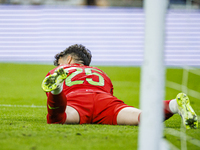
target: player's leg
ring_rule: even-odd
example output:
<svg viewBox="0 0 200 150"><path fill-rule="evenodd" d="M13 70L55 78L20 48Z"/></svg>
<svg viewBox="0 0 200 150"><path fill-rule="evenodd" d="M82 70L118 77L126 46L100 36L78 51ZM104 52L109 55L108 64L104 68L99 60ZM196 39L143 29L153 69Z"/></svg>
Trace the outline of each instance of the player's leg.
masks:
<svg viewBox="0 0 200 150"><path fill-rule="evenodd" d="M142 111L138 109L133 107L126 104L121 100L114 96L108 93L97 93L94 99L94 112L95 112L93 116L93 123L102 124L121 125L138 125L139 121L139 116L141 112Z"/></svg>
<svg viewBox="0 0 200 150"><path fill-rule="evenodd" d="M77 111L73 108L69 106L67 106L67 100L65 95L62 90L63 88L63 82L65 78L66 80L67 75L64 70L63 68L60 68L54 72L54 74L48 76L44 79L42 83L42 87L45 92L49 92L47 94L47 108L48 112L47 117L47 123L78 123L79 121L79 116Z"/></svg>
<svg viewBox="0 0 200 150"><path fill-rule="evenodd" d="M122 124L131 125L138 125L140 121L140 116L142 112L140 109L130 107L126 107L119 111L117 118L117 124L122 125ZM164 118L165 116L164 120L166 120L173 116L174 114L175 113L176 113L174 109L173 109L174 111L172 112L169 107L169 104L174 105L174 101L172 100L167 100L169 101L164 101ZM174 107L176 107L175 105Z"/></svg>
<svg viewBox="0 0 200 150"><path fill-rule="evenodd" d="M66 124L79 124L80 122L80 117L78 111L74 108L70 106L67 106L66 110L65 111L67 115L67 117L65 123Z"/></svg>
<svg viewBox="0 0 200 150"><path fill-rule="evenodd" d="M179 93L175 99L168 101L164 101L164 105L165 119L171 118L170 117L174 114L179 114L182 118L183 123L186 128L187 129L196 128L198 127L198 123L197 116L194 111L190 104L190 103L189 99L187 95L183 93Z"/></svg>
<svg viewBox="0 0 200 150"><path fill-rule="evenodd" d="M175 99L171 100L167 100L163 101L164 105L164 120L166 120L173 116L174 114L178 113L177 108L178 110L177 105L177 103Z"/></svg>
<svg viewBox="0 0 200 150"><path fill-rule="evenodd" d="M92 123L93 118L92 120L93 115L94 105L93 101L95 93L89 92L88 93L85 89L85 93L84 91L80 92L71 92L71 93L67 95L67 106L68 104L66 111L67 115L67 119L65 123L68 124L88 124Z"/></svg>
<svg viewBox="0 0 200 150"><path fill-rule="evenodd" d="M142 111L139 109L132 107L126 107L122 109L121 109L118 114L117 117L117 124L120 125L138 125L139 123L140 115Z"/></svg>
<svg viewBox="0 0 200 150"><path fill-rule="evenodd" d="M175 99L167 101L164 101L164 110L165 120L169 118L174 114L178 114L177 113L182 117L183 123L186 128L186 129L197 128L198 126L198 121L197 116L191 106L190 103L189 99L187 95L183 93L179 93ZM135 108L127 107L126 107L119 111L119 112L117 116L117 124L136 125L140 124L139 123L140 118L141 110Z"/></svg>
<svg viewBox="0 0 200 150"><path fill-rule="evenodd" d="M120 124L134 125L138 125L140 120L140 114L143 112L139 109L130 107L125 107L127 108L123 108L118 114L117 119L117 124L122 125ZM167 100L169 101L164 101L164 116L165 116L164 120L166 120L173 116L176 113L174 109L173 108L174 112L171 111L169 107L170 106L168 105L173 103L174 106L174 101L172 100Z"/></svg>
<svg viewBox="0 0 200 150"><path fill-rule="evenodd" d="M47 117L47 123L63 123L61 124L65 123L66 119L66 115L67 116L65 112L67 104L67 101L65 96L63 92L62 92L58 94L54 94L50 92L48 93L47 102L47 108L48 112Z"/></svg>

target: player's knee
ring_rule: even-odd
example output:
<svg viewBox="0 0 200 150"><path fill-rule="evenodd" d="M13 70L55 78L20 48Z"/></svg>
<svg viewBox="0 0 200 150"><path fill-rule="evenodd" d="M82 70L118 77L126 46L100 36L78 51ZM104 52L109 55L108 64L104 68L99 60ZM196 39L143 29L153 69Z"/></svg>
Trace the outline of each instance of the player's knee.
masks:
<svg viewBox="0 0 200 150"><path fill-rule="evenodd" d="M133 107L127 107L125 108L124 108L118 113L117 118L117 124L120 125L138 125L139 123L138 117L141 112L142 111L138 109Z"/></svg>
<svg viewBox="0 0 200 150"><path fill-rule="evenodd" d="M69 124L78 124L80 121L80 117L78 111L72 107L68 106L67 107L66 111L67 117L66 122L64 123Z"/></svg>

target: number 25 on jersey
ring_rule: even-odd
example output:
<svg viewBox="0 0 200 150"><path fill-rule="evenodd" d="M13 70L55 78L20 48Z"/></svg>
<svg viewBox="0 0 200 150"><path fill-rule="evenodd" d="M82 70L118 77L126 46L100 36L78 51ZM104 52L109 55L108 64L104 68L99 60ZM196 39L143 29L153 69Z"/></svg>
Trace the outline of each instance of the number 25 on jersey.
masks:
<svg viewBox="0 0 200 150"><path fill-rule="evenodd" d="M99 79L97 83L97 81L93 81L93 79L88 77L87 79L86 77L86 81L90 84L96 86L104 86L105 81L104 80L104 79L101 74L102 74L102 72L96 69L92 68L84 68L84 69L76 67L72 67L70 68L66 68L65 70L68 74L69 72L69 70L73 70L76 69L76 71L72 73L66 78L65 83L67 86L71 86L81 84L85 83L84 82L84 80L76 80L72 81L72 77L73 78L78 75L84 72L82 71L85 70L85 74L86 76L93 75L97 76ZM92 70L95 71L97 72L92 72Z"/></svg>

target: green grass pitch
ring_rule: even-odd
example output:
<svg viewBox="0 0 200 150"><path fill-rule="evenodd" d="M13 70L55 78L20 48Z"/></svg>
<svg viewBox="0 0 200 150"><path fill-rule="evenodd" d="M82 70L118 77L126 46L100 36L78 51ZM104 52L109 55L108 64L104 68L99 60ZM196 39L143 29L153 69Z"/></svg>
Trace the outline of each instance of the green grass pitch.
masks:
<svg viewBox="0 0 200 150"><path fill-rule="evenodd" d="M55 67L54 66L48 65L15 64L4 63L0 63L1 72L0 75L0 150L58 150L62 149L75 150L132 150L137 149L138 136L139 126L123 126L101 125L72 125L46 124L46 117L47 111L45 106L46 104L46 97L41 88L41 83L47 72ZM127 104L139 107L140 67L98 67L105 71L110 77L113 82L114 88L114 95L123 100ZM180 134L181 118L177 115L164 122L165 127L164 130L164 138L172 144L172 149L181 149L181 141ZM200 126L199 129L186 130L187 146L188 150L200 150ZM183 69L172 68L166 70L166 79L177 83L182 83L182 77ZM188 85L192 90L200 91L200 77L196 75L190 75ZM198 99L190 97L191 104L199 117L200 115L200 98ZM179 91L166 87L166 99L171 99L175 97ZM43 106L41 107L29 107L32 106Z"/></svg>

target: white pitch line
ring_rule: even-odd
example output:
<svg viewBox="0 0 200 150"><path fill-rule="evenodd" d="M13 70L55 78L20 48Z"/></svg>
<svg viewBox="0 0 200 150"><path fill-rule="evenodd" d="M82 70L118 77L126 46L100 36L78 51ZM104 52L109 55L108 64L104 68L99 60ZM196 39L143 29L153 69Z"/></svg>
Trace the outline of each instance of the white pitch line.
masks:
<svg viewBox="0 0 200 150"><path fill-rule="evenodd" d="M190 143L199 147L200 147L200 140L198 140L190 136L186 135L187 142L191 142ZM174 135L172 136L180 137L181 132L174 129L168 128L169 129L165 129L167 134Z"/></svg>
<svg viewBox="0 0 200 150"><path fill-rule="evenodd" d="M34 108L45 108L47 106L37 106L33 104L31 105L16 105L4 104L0 104L0 107L21 107Z"/></svg>

